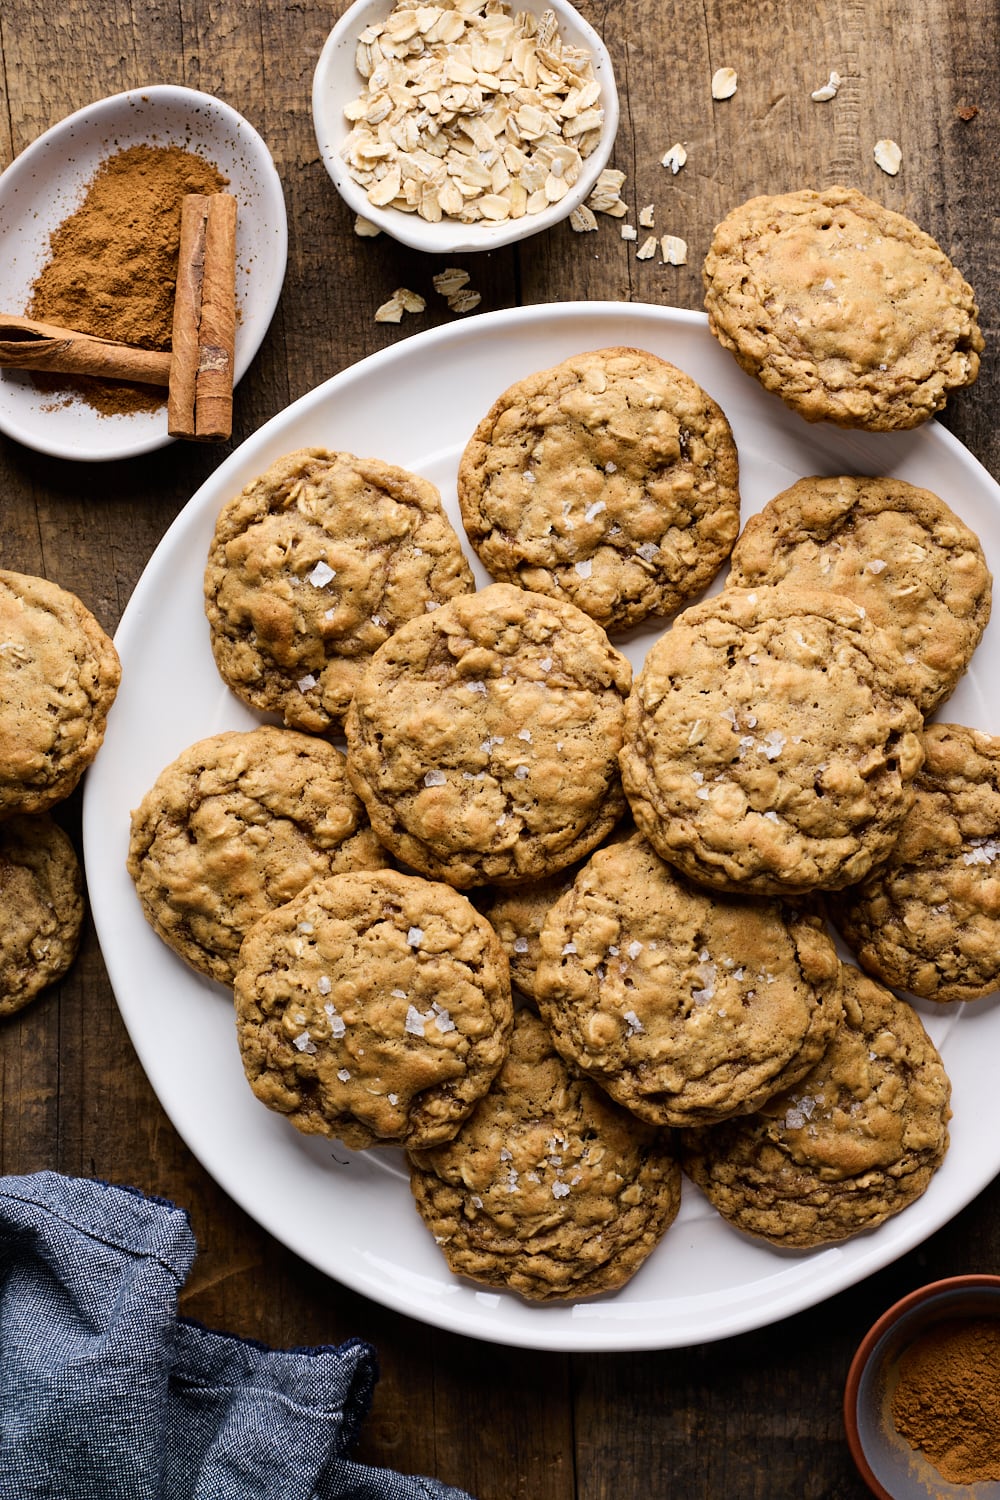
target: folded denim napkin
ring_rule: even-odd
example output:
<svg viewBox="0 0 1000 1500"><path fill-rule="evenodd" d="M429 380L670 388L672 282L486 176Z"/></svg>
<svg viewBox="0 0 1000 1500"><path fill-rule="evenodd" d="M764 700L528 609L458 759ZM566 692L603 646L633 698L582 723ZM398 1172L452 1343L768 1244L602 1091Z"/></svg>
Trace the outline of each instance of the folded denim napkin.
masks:
<svg viewBox="0 0 1000 1500"><path fill-rule="evenodd" d="M435 1481L353 1462L348 1456L370 1407L377 1374L375 1350L359 1338L334 1346L283 1351L215 1332L177 1315L177 1298L197 1251L185 1212L129 1189L46 1172L0 1179L0 1500L320 1500L470 1500L465 1493Z"/></svg>

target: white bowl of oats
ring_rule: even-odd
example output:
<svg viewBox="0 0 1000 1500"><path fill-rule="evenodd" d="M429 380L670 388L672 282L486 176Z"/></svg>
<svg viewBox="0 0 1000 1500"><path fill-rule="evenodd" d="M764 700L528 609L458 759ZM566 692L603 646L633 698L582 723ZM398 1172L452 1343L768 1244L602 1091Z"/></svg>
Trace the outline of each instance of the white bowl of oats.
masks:
<svg viewBox="0 0 1000 1500"><path fill-rule="evenodd" d="M415 249L438 253L490 250L543 230L584 208L610 156L618 126L618 98L610 56L599 35L566 0L437 0L421 5L397 0L355 0L328 36L315 70L312 97L314 128L324 163L339 193L356 215L360 233L383 231Z"/></svg>

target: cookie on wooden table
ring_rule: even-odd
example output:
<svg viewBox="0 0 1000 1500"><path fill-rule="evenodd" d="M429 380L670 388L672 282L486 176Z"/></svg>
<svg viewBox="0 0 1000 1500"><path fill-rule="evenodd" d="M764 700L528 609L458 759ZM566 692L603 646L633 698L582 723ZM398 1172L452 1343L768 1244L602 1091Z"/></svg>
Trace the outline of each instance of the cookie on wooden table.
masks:
<svg viewBox="0 0 1000 1500"><path fill-rule="evenodd" d="M924 731L925 762L915 781L915 799L888 859L864 881L837 894L828 904L831 916L863 968L888 984L937 1002L976 1000L1000 988L1000 737L959 725L934 723Z"/></svg>
<svg viewBox="0 0 1000 1500"><path fill-rule="evenodd" d="M14 1013L66 974L77 952L84 913L82 873L71 840L47 813L13 815L0 823L0 941L0 1017Z"/></svg>
<svg viewBox="0 0 1000 1500"><path fill-rule="evenodd" d="M458 495L465 529L482 562L494 578L575 603L609 631L634 626L649 616L671 614L705 587L726 560L739 528L738 458L729 423L715 401L687 374L647 351L620 346L582 353L516 383L500 396L469 439L458 470Z"/></svg>
<svg viewBox="0 0 1000 1500"><path fill-rule="evenodd" d="M74 594L43 578L0 570L0 818L43 811L69 796L103 743L108 714L117 692L122 670L114 644L93 615Z"/></svg>
<svg viewBox="0 0 1000 1500"><path fill-rule="evenodd" d="M307 448L285 455L223 507L218 517L205 571L205 602L214 657L223 680L249 706L279 715L288 726L317 734L338 730L365 662L401 623L475 587L472 574L434 484L397 466L321 448Z"/></svg>
<svg viewBox="0 0 1000 1500"><path fill-rule="evenodd" d="M238 1036L245 1072L256 1096L303 1132L335 1137L357 1150L378 1145L429 1146L450 1138L492 1082L509 1049L513 1012L507 961L493 930L465 896L445 884L385 870L336 875L317 882L253 925L241 949L234 986Z"/></svg>
<svg viewBox="0 0 1000 1500"><path fill-rule="evenodd" d="M700 884L751 894L775 894L836 888L862 879L891 849L913 797L912 782L922 758L921 717L913 701L900 695L883 662L880 638L861 607L838 593L789 587L730 589L686 609L649 652L629 700L621 765L624 785L636 823L662 857Z"/></svg>
<svg viewBox="0 0 1000 1500"><path fill-rule="evenodd" d="M853 967L844 965L845 1018L822 1059L795 1087L771 1099L755 1114L678 1133L682 1166L719 1212L738 1229L783 1247L802 1249L846 1239L897 1214L922 1195L947 1154L951 1088L942 1060L914 1008Z"/></svg>
<svg viewBox="0 0 1000 1500"><path fill-rule="evenodd" d="M899 691L913 698L925 717L951 693L972 657L990 617L992 580L979 539L938 495L900 479L846 476L803 478L770 500L763 510L749 518L733 550L728 583L743 588L780 584L827 588L861 603L886 642L884 662L893 671Z"/></svg>
<svg viewBox="0 0 1000 1500"><path fill-rule="evenodd" d="M913 428L943 408L950 393L975 381L984 344L974 292L934 239L909 219L850 187L834 186L755 197L731 211L716 229L702 272L710 330L745 370L807 420L876 431Z"/></svg>
<svg viewBox="0 0 1000 1500"><path fill-rule="evenodd" d="M263 726L249 731L225 731L189 746L163 770L132 814L127 865L146 917L161 938L192 967L214 980L231 986L241 941L256 920L293 897L311 880L348 871L380 868L392 862L372 832L364 807L348 781L343 753L324 740L280 727Z"/></svg>
<svg viewBox="0 0 1000 1500"><path fill-rule="evenodd" d="M662 861L640 834L592 854L570 889L550 910L541 935L542 958L536 974L535 999L561 1053L634 1114L662 1127L708 1123L751 1111L805 1074L820 1058L841 1018L840 962L822 918L779 901L729 897L693 886Z"/></svg>
<svg viewBox="0 0 1000 1500"><path fill-rule="evenodd" d="M418 1209L453 1273L539 1301L579 1298L616 1290L633 1276L672 1224L680 1205L680 1175L669 1134L635 1119L559 1057L546 1026L528 1009L517 1012L511 1052L493 1086L452 1141L430 1150L410 1152L411 1186Z"/></svg>
<svg viewBox="0 0 1000 1500"><path fill-rule="evenodd" d="M366 805L377 836L402 863L459 887L509 883L551 875L591 852L618 821L625 807L617 766L631 673L628 660L613 648L601 627L575 606L505 584L495 584L473 595L463 596L404 626L375 654L360 681L346 721L348 773Z"/></svg>

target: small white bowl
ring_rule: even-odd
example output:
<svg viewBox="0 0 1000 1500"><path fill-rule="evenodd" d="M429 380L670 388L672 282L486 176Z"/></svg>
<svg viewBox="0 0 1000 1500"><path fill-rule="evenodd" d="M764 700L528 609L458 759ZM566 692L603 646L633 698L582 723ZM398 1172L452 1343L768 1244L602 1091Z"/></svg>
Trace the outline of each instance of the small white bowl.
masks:
<svg viewBox="0 0 1000 1500"><path fill-rule="evenodd" d="M237 198L237 321L234 372L237 382L246 371L270 324L283 283L287 254L287 220L280 180L265 142L243 117L217 98L180 86L156 85L112 96L77 111L41 135L0 174L0 284L4 312L23 314L34 282L47 260L50 235L80 203L85 189L101 162L112 153L140 144L176 146L205 157L230 181L227 190ZM103 415L77 398L64 404L38 389L27 371L0 368L0 431L37 451L76 460L104 461L134 456L170 443L165 404L158 411Z"/></svg>
<svg viewBox="0 0 1000 1500"><path fill-rule="evenodd" d="M555 13L562 41L588 50L601 91L604 121L600 143L585 160L578 180L562 200L541 212L498 223L465 223L447 217L434 224L413 213L371 205L364 188L352 178L340 153L350 128L343 109L362 92L363 81L355 66L356 44L365 26L390 14L394 0L358 0L346 11L327 38L313 76L312 109L317 142L329 175L348 206L397 240L413 248L431 253L450 254L492 250L549 228L564 219L589 196L612 151L619 121L618 95L610 56L600 36L567 0L511 0L511 12L526 10L539 16L548 9Z"/></svg>

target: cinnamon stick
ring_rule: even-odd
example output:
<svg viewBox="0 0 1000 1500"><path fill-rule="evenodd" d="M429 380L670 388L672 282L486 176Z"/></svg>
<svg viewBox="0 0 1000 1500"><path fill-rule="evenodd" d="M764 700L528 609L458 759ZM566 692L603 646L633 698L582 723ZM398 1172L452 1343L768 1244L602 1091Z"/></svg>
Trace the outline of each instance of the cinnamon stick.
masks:
<svg viewBox="0 0 1000 1500"><path fill-rule="evenodd" d="M232 430L232 401L235 330L236 199L228 193L186 195L183 201L172 335L172 353L168 393L168 429L169 435L208 441L229 438Z"/></svg>
<svg viewBox="0 0 1000 1500"><path fill-rule="evenodd" d="M80 375L168 387L172 354L139 348L22 316L0 314L0 366L63 374Z"/></svg>

